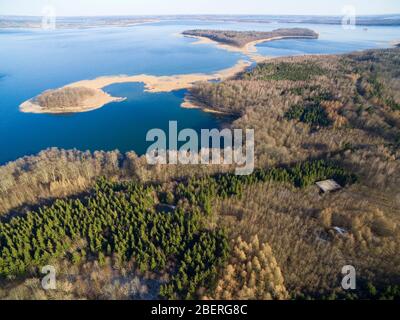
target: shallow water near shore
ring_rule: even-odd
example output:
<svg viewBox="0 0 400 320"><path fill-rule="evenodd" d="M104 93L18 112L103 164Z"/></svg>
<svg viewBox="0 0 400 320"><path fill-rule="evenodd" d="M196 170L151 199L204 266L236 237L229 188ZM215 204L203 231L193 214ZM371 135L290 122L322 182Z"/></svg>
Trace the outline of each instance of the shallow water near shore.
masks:
<svg viewBox="0 0 400 320"><path fill-rule="evenodd" d="M154 128L168 129L168 121L177 120L179 129L190 128L197 130L222 126L225 119L194 109L184 109L180 107L184 94L183 90L166 93L148 93L143 91L143 83L118 84L107 87L106 91L114 96L126 97L126 101L109 104L100 109L85 113L62 115L26 114L19 112L18 107L20 103L37 95L45 90L60 87L75 81L109 75L127 74L132 75L144 73L154 75L166 75L196 73L211 73L234 66L237 61L246 57L241 54L218 49L212 45L191 45L196 40L178 36L184 30L200 28L216 29L261 30L269 31L281 27L308 27L320 33L321 40L284 40L257 45L260 54L271 56L281 56L301 54L317 54L340 53L372 48L389 47L390 41L398 40L399 27L369 27L367 31L360 27L355 31L345 31L339 26L282 24L224 23L219 24L193 21L170 21L130 27L125 27L46 31L36 30L0 30L0 164L17 159L22 156L34 154L49 147L72 148L83 150L119 150L123 152L132 150L142 155L150 144L145 139L147 131Z"/></svg>

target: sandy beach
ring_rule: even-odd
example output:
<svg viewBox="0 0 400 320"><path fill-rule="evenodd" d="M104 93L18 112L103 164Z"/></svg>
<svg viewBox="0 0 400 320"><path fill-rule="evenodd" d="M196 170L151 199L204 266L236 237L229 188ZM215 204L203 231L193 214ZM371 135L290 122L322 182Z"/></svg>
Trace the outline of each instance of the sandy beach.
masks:
<svg viewBox="0 0 400 320"><path fill-rule="evenodd" d="M195 101L194 101L190 95L186 95L183 102L182 101L181 107L187 109L200 109L204 112L217 114L224 115L228 113L226 113L212 109L200 105Z"/></svg>
<svg viewBox="0 0 400 320"><path fill-rule="evenodd" d="M243 60L239 60L236 65L230 68L224 69L212 74L197 73L166 76L156 76L143 74L130 76L126 75L112 76L101 77L91 80L86 80L80 81L70 84L64 87L84 87L94 89L101 89L110 85L120 83L139 82L144 83L146 92L168 92L176 90L189 88L195 83L200 81L223 80L227 79L244 70L251 65L251 62Z"/></svg>

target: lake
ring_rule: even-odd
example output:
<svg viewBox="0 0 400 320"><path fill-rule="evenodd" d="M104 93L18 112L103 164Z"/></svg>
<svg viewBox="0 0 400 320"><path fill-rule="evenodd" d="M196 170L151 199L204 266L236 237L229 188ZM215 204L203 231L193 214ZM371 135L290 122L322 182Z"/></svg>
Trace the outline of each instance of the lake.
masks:
<svg viewBox="0 0 400 320"><path fill-rule="evenodd" d="M327 25L314 25L243 23L223 23L191 21L166 21L139 26L45 31L22 29L0 29L0 165L23 156L34 154L49 147L86 150L119 150L123 152L133 150L142 155L150 144L145 141L147 131L154 128L167 130L169 121L178 120L178 129L191 128L196 130L221 127L224 122L223 118L194 109L182 109L180 105L185 94L183 90L167 93L145 93L141 83L118 84L107 87L106 91L115 96L128 97L122 102L109 104L100 109L89 112L65 115L27 114L19 112L18 107L22 102L35 96L48 89L57 88L76 81L95 78L100 76L124 74L131 75L144 73L154 75L165 75L195 73L210 73L233 66L238 60L247 58L241 54L225 51L210 45L191 45L195 40L179 36L182 31L196 28L270 31L282 27L307 27L320 33L320 40L283 40L257 45L261 54L271 56L286 56L290 55L342 53L365 49L389 47L392 40L398 40L399 27L359 27L354 30L343 30L341 26Z"/></svg>

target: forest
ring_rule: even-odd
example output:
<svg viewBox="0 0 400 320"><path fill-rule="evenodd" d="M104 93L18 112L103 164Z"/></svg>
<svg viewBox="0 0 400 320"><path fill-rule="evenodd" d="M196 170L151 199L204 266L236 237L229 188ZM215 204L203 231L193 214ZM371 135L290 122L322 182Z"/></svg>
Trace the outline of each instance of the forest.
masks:
<svg viewBox="0 0 400 320"><path fill-rule="evenodd" d="M43 108L47 109L58 108L67 108L79 106L85 99L92 97L96 94L95 90L83 87L67 87L54 90L48 90L36 97L33 102L39 105Z"/></svg>
<svg viewBox="0 0 400 320"><path fill-rule="evenodd" d="M303 28L290 28L286 29L282 28L268 32L252 31L237 31L215 30L191 30L185 31L181 34L188 36L204 37L220 43L235 46L240 48L251 42L259 40L263 40L278 37L283 37L288 38L292 37L299 38L307 38L316 39L320 36L317 33L309 29Z"/></svg>
<svg viewBox="0 0 400 320"><path fill-rule="evenodd" d="M227 259L229 248L227 236L224 229L208 226L207 219L212 214L211 205L214 199L225 199L233 196L240 197L242 191L246 186L271 181L287 183L299 188L307 186L320 179L335 178L344 186L357 182L356 177L331 163L321 160L280 168L259 170L250 176L237 176L229 173L197 178L191 177L184 181L176 182L172 190L165 193L160 185L154 184L143 185L136 182L117 183L109 181L103 178L98 180L90 195L76 199L57 200L50 206L43 206L21 217L13 217L8 221L0 223L0 276L4 279L14 279L38 273L39 267L61 258L75 265L96 260L101 267L107 260L111 257L116 267L121 267L129 261L133 261L140 273L149 272L165 273L169 275L169 281L159 281L159 297L171 299L187 299L200 298L205 294L211 293L218 276L219 269ZM172 209L168 211L157 209L162 201L168 202Z"/></svg>
<svg viewBox="0 0 400 320"><path fill-rule="evenodd" d="M145 158L130 152L123 154L117 151L92 153L73 150L48 149L35 156L25 157L0 167L0 299L359 299L400 299L400 196L398 186L400 182L400 90L400 49L384 49L341 55L293 57L270 60L229 80L218 83L197 83L189 93L202 106L234 115L230 128L255 128L256 169L251 176L235 176L231 166L148 165ZM44 291L40 284L40 267L49 263L57 268L57 290ZM347 291L341 287L343 265L353 265L357 271L357 290ZM332 178L343 188L333 193L321 193L315 182Z"/></svg>

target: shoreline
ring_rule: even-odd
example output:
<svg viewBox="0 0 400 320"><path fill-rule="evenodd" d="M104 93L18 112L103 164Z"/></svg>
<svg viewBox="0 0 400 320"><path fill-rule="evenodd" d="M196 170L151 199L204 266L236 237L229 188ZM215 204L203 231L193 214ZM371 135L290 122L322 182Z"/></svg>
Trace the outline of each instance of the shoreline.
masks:
<svg viewBox="0 0 400 320"><path fill-rule="evenodd" d="M190 35L181 35L188 38L198 39L191 44L195 45L210 44L220 49L232 52L241 53L247 56L252 60L257 63L259 63L271 59L271 57L262 55L257 50L256 46L261 43L274 41L288 39L314 39L313 37L301 36L285 36L273 37L251 41L241 47L236 46L222 43L218 42L206 37Z"/></svg>
<svg viewBox="0 0 400 320"><path fill-rule="evenodd" d="M162 21L158 19L150 19L146 21L130 22L123 23L117 24L119 23L101 24L94 24L90 25L79 24L73 25L75 24L61 22L57 23L56 30L83 30L87 29L106 28L110 28L114 27L118 28L129 27L139 26L147 24L158 23ZM3 30L12 29L31 29L33 30L42 29L41 21L37 22L31 22L25 25L23 23L21 24L6 25L0 26L0 30L5 29Z"/></svg>
<svg viewBox="0 0 400 320"><path fill-rule="evenodd" d="M74 88L78 87L91 89L96 91L95 96L81 102L80 106L61 108L46 109L34 103L35 97L23 102L19 107L19 111L26 113L40 113L49 114L72 113L76 113L92 111L98 109L111 102L119 102L126 99L119 97L114 97L102 90L109 85L121 83L143 83L145 87L145 91L154 93L161 92L169 92L177 90L186 89L192 87L194 83L204 81L222 81L230 78L250 67L252 62L244 60L240 60L232 67L209 74L202 73L186 74L167 76L156 76L144 74L130 76L126 75L112 76L106 76L100 77L90 80L83 80L69 84L58 89L69 88Z"/></svg>
<svg viewBox="0 0 400 320"><path fill-rule="evenodd" d="M182 108L187 109L199 109L203 111L203 112L215 114L220 115L231 115L228 113L212 109L211 108L202 106L198 103L188 94L186 96L185 94L184 100L181 105Z"/></svg>
<svg viewBox="0 0 400 320"><path fill-rule="evenodd" d="M21 112L26 113L33 113L37 114L46 113L57 114L89 112L100 108L112 102L120 102L126 100L126 98L113 97L101 90L97 90L96 95L87 99L82 103L83 105L78 107L70 108L53 108L50 113L45 110L39 105L34 103L32 99L25 102L21 104L19 108Z"/></svg>
<svg viewBox="0 0 400 320"><path fill-rule="evenodd" d="M394 42L393 40L390 44L393 46L398 48L399 46L400 48L400 40L395 40Z"/></svg>

